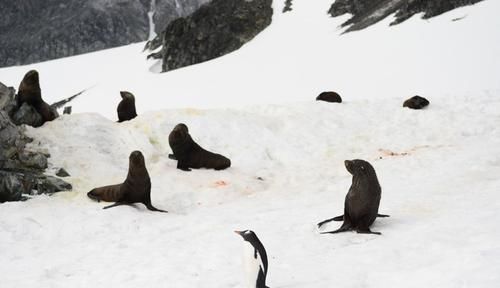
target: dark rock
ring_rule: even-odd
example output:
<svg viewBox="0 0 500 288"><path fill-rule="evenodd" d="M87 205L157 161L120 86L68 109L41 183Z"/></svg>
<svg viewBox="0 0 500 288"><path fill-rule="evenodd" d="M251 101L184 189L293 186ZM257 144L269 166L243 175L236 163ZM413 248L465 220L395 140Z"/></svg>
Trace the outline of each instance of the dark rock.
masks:
<svg viewBox="0 0 500 288"><path fill-rule="evenodd" d="M71 185L57 178L43 175L44 170L47 168L47 157L49 156L42 153L26 150L26 145L33 140L24 134L25 130L25 126L17 126L12 122L10 117L7 112L15 101L13 95L16 92L11 89L7 89L1 82L0 84L0 185L0 202L11 201L18 201L24 199L23 194L33 194L52 193L71 189Z"/></svg>
<svg viewBox="0 0 500 288"><path fill-rule="evenodd" d="M37 178L37 184L36 189L39 195L40 194L50 194L63 191L67 191L72 190L72 185L58 178L52 176L48 176L42 175Z"/></svg>
<svg viewBox="0 0 500 288"><path fill-rule="evenodd" d="M345 32L360 30L365 28L382 20L395 12L395 20L390 24L392 25L400 23L406 20L412 16L419 13L424 13L422 18L427 19L441 14L459 7L474 4L483 0L336 0L331 6L328 13L334 17L346 14L351 14L352 16L349 20L343 23L342 27L350 26Z"/></svg>
<svg viewBox="0 0 500 288"><path fill-rule="evenodd" d="M20 108L16 111L12 113L11 117L13 122L17 125L20 125L25 124L34 127L39 127L43 125L44 121L42 117L36 110L34 107L26 103L23 103Z"/></svg>
<svg viewBox="0 0 500 288"><path fill-rule="evenodd" d="M191 15L183 18L179 18L171 22L161 34L162 48L160 52L152 54L148 57L163 59L162 68L164 72L217 58L238 49L253 38L271 23L273 11L272 6L272 0L255 0L251 1L241 0L215 0L204 5Z"/></svg>
<svg viewBox="0 0 500 288"><path fill-rule="evenodd" d="M147 40L150 28L148 14L152 2L156 2L157 10L153 18L158 31L163 30L167 23L180 16L186 16L208 0L112 0L94 0L90 1L70 0L23 0L21 1L0 1L0 67L6 66L21 65L85 53Z"/></svg>
<svg viewBox="0 0 500 288"><path fill-rule="evenodd" d="M407 107L411 109L422 109L427 106L428 106L430 102L425 98L420 96L415 96L411 98L406 100L403 104L403 107Z"/></svg>
<svg viewBox="0 0 500 288"><path fill-rule="evenodd" d="M56 176L63 177L67 177L72 176L63 168L59 168L57 172L56 171Z"/></svg>
<svg viewBox="0 0 500 288"><path fill-rule="evenodd" d="M341 97L338 93L331 91L327 92L323 92L315 99L318 101L322 101L334 103L342 103L342 101Z"/></svg>
<svg viewBox="0 0 500 288"><path fill-rule="evenodd" d="M10 116L10 114L15 108L15 89L12 87L8 87L4 85L4 84L0 82L0 112L1 110L6 111Z"/></svg>
<svg viewBox="0 0 500 288"><path fill-rule="evenodd" d="M68 115L72 113L72 106L66 106L68 107L64 107L63 114L68 114Z"/></svg>
<svg viewBox="0 0 500 288"><path fill-rule="evenodd" d="M292 0L286 0L285 3L285 5L282 12L285 13L291 11L292 11Z"/></svg>

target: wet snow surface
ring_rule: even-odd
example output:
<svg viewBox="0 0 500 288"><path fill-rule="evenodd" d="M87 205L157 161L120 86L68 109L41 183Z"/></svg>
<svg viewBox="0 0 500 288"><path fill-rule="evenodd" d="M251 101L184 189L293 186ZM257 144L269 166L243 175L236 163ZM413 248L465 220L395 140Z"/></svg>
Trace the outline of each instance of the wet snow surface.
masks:
<svg viewBox="0 0 500 288"><path fill-rule="evenodd" d="M253 229L267 248L269 260L268 287L496 287L500 282L500 195L500 72L500 39L492 27L498 27L498 1L486 1L423 22L417 16L394 28L381 23L363 31L340 36L335 27L343 20L325 17L331 1L295 1L292 13L277 13L271 27L239 51L219 59L161 75L150 72L151 62L144 62L140 44L28 66L0 69L0 81L16 86L28 68L40 70L43 92L49 102L98 84L72 104L76 114L64 116L37 129L27 129L36 140L30 148L49 151L51 171L63 166L71 175L74 192L35 197L26 202L0 204L0 266L2 287L244 287L242 239L231 231ZM371 230L383 232L381 236L350 233L319 235L315 223L342 214L344 201L352 176L343 168L344 159L365 159L375 167L382 189L381 212L392 216L376 220ZM143 151L152 183L152 203L170 214L150 212L141 204L101 210L107 204L91 202L85 194L94 187L122 182L127 174L129 153L137 149ZM223 171L197 170L186 172L175 169L177 163L169 158L168 133L179 122L188 124L192 137L203 147L231 158L233 167ZM120 90L128 90L136 95L139 117L129 122L115 123ZM401 108L403 101L417 93L432 101L428 109L417 111ZM330 89L338 91L345 101L341 105L313 101L319 92ZM336 229L340 223L326 225L325 230ZM463 21L450 20L467 14Z"/></svg>

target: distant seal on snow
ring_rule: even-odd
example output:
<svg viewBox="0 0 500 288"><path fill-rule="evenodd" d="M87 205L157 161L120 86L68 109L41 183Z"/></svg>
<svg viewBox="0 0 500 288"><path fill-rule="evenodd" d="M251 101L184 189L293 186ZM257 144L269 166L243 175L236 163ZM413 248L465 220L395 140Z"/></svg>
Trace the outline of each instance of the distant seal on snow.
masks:
<svg viewBox="0 0 500 288"><path fill-rule="evenodd" d="M355 159L357 160L345 160L346 169L353 175L352 184L345 198L344 215L338 216L318 223L318 228L324 224L331 221L343 221L342 227L334 231L326 232L320 234L331 233L337 233L352 230L358 231L356 233L376 234L380 235L380 232L372 232L369 228L377 217L390 217L387 215L378 214L378 212L381 196L381 189L374 169L371 164L363 160Z"/></svg>
<svg viewBox="0 0 500 288"><path fill-rule="evenodd" d="M198 169L199 168L205 168L218 170L222 170L231 166L231 160L221 155L210 152L204 149L195 142L191 137L188 131L188 127L182 123L176 125L169 135L169 144L173 152L173 157L170 155L169 157L178 161L177 168L186 171L190 171L190 168Z"/></svg>
<svg viewBox="0 0 500 288"><path fill-rule="evenodd" d="M329 92L323 92L315 99L318 101L322 101L334 103L341 103L342 101L342 100L339 94L335 92L331 91L327 91Z"/></svg>
<svg viewBox="0 0 500 288"><path fill-rule="evenodd" d="M411 98L406 100L403 104L403 107L406 107L412 109L422 109L427 106L428 106L430 102L425 98L420 96L415 96Z"/></svg>
<svg viewBox="0 0 500 288"><path fill-rule="evenodd" d="M130 154L129 161L129 168L126 180L121 184L112 185L96 188L87 193L88 197L97 201L116 202L115 204L102 208L105 209L121 205L127 205L135 203L143 203L150 211L167 212L156 208L151 204L151 183L149 175L145 165L144 157L140 151L135 151Z"/></svg>
<svg viewBox="0 0 500 288"><path fill-rule="evenodd" d="M18 92L16 96L16 110L20 109L23 103L26 103L34 108L42 117L43 123L56 119L58 116L57 110L53 108L42 99L40 86L39 81L39 73L35 70L29 70L25 75L19 86Z"/></svg>
<svg viewBox="0 0 500 288"><path fill-rule="evenodd" d="M135 98L133 94L129 92L125 91L121 91L120 94L122 98L117 108L118 119L118 123L119 122L127 121L133 119L137 116L135 104Z"/></svg>

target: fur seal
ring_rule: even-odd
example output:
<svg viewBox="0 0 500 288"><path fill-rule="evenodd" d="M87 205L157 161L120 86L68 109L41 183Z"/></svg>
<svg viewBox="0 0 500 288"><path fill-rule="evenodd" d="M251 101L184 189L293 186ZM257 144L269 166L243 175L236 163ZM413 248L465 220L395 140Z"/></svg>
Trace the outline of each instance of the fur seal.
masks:
<svg viewBox="0 0 500 288"><path fill-rule="evenodd" d="M403 104L403 107L407 107L411 109L422 109L427 106L428 106L430 102L425 98L420 96L415 96L411 98L406 100Z"/></svg>
<svg viewBox="0 0 500 288"><path fill-rule="evenodd" d="M198 169L201 168L205 168L218 170L222 170L231 166L231 160L221 155L210 152L204 149L195 142L191 137L188 131L188 128L185 124L181 123L176 125L169 135L169 144L173 152L173 156L168 156L172 159L176 159L178 161L177 168L186 171L190 171L190 168Z"/></svg>
<svg viewBox="0 0 500 288"><path fill-rule="evenodd" d="M381 189L374 169L371 164L363 160L355 159L357 160L345 160L345 166L347 171L353 175L352 184L345 198L344 215L338 216L318 223L318 228L324 224L331 221L343 221L342 227L334 231L326 232L320 234L330 233L332 234L351 230L355 230L357 233L374 234L380 235L380 232L372 232L369 228L377 217L389 217L389 215L378 214L378 212L381 196Z"/></svg>
<svg viewBox="0 0 500 288"><path fill-rule="evenodd" d="M323 92L315 99L318 101L322 101L334 103L342 103L342 100L339 94L335 92L331 91L327 92Z"/></svg>
<svg viewBox="0 0 500 288"><path fill-rule="evenodd" d="M119 122L127 121L133 119L137 116L135 104L135 98L133 94L129 92L125 91L121 91L120 94L122 98L117 108L118 119L118 123Z"/></svg>
<svg viewBox="0 0 500 288"><path fill-rule="evenodd" d="M126 180L121 184L112 185L96 188L87 193L88 197L97 201L116 202L115 204L102 208L105 209L121 205L129 205L135 203L143 203L150 211L167 212L156 208L151 204L151 183L149 175L145 165L144 155L139 151L134 151L130 154L129 161L129 168Z"/></svg>
<svg viewBox="0 0 500 288"><path fill-rule="evenodd" d="M43 122L42 124L48 121L51 121L58 117L57 109L54 109L42 99L40 86L39 81L39 73L35 70L29 70L25 75L19 86L18 92L16 98L17 110L19 110L23 103L27 103L31 106L42 116Z"/></svg>

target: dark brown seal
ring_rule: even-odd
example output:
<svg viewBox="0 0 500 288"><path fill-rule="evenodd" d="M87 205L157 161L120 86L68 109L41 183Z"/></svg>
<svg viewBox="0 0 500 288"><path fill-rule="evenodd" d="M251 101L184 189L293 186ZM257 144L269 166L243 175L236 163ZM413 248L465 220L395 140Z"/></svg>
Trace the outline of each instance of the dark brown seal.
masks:
<svg viewBox="0 0 500 288"><path fill-rule="evenodd" d="M123 91L121 91L120 94L122 98L117 108L118 119L118 123L119 122L127 121L133 119L137 116L135 104L135 98L133 94L129 92Z"/></svg>
<svg viewBox="0 0 500 288"><path fill-rule="evenodd" d="M150 211L167 212L156 208L151 204L151 183L149 175L145 165L144 157L140 151L135 151L130 154L129 161L129 168L127 177L124 183L96 188L87 193L88 197L97 201L116 202L115 204L102 208L105 209L121 205L127 205L135 203L143 203Z"/></svg>
<svg viewBox="0 0 500 288"><path fill-rule="evenodd" d="M16 97L17 111L23 103L27 103L31 106L42 116L43 122L42 124L48 121L51 121L58 117L57 111L54 109L42 99L40 86L39 81L39 73L35 70L29 70L25 75L19 86L18 92Z"/></svg>
<svg viewBox="0 0 500 288"><path fill-rule="evenodd" d="M427 106L428 106L430 102L425 98L420 96L415 96L411 98L406 100L403 104L403 107L406 107L412 109L422 109Z"/></svg>
<svg viewBox="0 0 500 288"><path fill-rule="evenodd" d="M169 157L178 161L177 168L186 171L190 171L190 168L198 169L201 168L205 168L218 170L222 170L231 166L231 160L219 154L213 153L202 148L192 139L188 131L188 127L184 124L181 123L176 125L169 136L169 143L174 155Z"/></svg>
<svg viewBox="0 0 500 288"><path fill-rule="evenodd" d="M338 216L318 223L318 228L324 224L331 221L343 221L342 225L338 230L320 233L322 234L329 233L337 233L352 230L358 231L356 233L376 234L380 235L380 232L372 232L369 228L377 217L388 217L388 215L377 214L378 212L381 196L381 189L374 169L371 164L363 160L355 159L357 160L345 160L346 169L353 175L352 184L345 198L344 215Z"/></svg>
<svg viewBox="0 0 500 288"><path fill-rule="evenodd" d="M327 91L329 92L323 92L315 99L318 101L322 101L334 103L342 103L342 100L339 94L335 92L331 91Z"/></svg>

